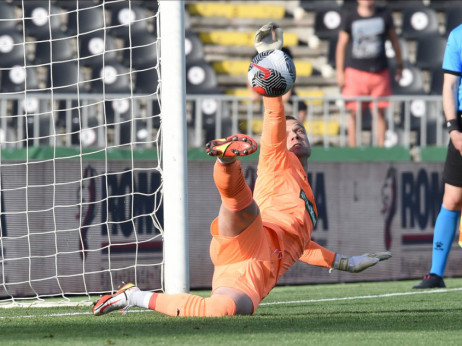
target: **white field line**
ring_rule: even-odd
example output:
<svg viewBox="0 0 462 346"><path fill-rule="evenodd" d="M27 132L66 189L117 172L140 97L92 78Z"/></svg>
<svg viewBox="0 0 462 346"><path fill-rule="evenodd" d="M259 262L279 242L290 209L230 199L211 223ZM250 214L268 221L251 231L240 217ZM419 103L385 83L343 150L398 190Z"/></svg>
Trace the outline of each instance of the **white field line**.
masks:
<svg viewBox="0 0 462 346"><path fill-rule="evenodd" d="M431 294L446 293L451 292L462 291L462 288L454 288L450 289L439 289L418 291L408 292L394 293L374 295L360 296L346 297L330 298L316 299L307 300L289 301L273 302L261 303L260 306L280 305L299 304L303 304L323 302L343 301L350 300L368 299L379 298L384 298L400 296L416 295L427 294ZM29 318L52 317L77 316L84 315L92 315L92 312L88 311L88 312L63 313L43 314L34 315L14 316L0 316L0 320L11 319L24 319ZM144 310L130 310L130 313L149 312L152 310L142 309Z"/></svg>
<svg viewBox="0 0 462 346"><path fill-rule="evenodd" d="M446 293L448 292L461 291L462 288L454 288L450 289L438 289L419 291L408 292L394 293L375 295L361 296L345 297L335 298L328 298L307 300L291 301L279 302L275 302L261 303L260 306L278 305L293 304L313 303L322 302L338 301L353 300L364 299L381 298L385 298L397 296L402 296L423 294Z"/></svg>

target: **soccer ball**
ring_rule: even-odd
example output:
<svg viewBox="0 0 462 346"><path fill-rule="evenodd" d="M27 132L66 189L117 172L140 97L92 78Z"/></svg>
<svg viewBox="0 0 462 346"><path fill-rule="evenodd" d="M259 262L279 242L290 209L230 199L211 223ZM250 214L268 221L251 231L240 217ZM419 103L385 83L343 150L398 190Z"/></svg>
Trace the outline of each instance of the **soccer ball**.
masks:
<svg viewBox="0 0 462 346"><path fill-rule="evenodd" d="M248 80L253 90L254 90L259 94L265 96L274 97L281 96L288 92L292 87L296 78L296 72L294 64L292 60L287 54L280 50L269 50L260 53L253 58L248 71Z"/></svg>

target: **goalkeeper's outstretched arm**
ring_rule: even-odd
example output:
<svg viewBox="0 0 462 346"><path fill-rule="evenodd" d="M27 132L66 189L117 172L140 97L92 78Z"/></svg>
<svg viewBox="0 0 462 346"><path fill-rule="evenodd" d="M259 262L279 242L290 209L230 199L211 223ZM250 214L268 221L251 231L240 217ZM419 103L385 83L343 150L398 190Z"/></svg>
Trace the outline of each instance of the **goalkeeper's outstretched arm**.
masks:
<svg viewBox="0 0 462 346"><path fill-rule="evenodd" d="M367 253L362 255L349 257L331 251L321 246L314 241L310 241L307 247L300 258L300 260L311 265L355 273L358 273L376 264L381 261L389 259L392 256L390 252Z"/></svg>

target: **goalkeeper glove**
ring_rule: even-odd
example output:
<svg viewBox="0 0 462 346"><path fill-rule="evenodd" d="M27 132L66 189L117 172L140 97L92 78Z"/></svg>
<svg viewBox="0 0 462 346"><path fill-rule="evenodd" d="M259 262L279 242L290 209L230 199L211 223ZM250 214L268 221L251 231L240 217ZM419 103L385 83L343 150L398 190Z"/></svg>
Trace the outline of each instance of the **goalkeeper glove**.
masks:
<svg viewBox="0 0 462 346"><path fill-rule="evenodd" d="M273 23L271 22L266 24L259 29L255 35L254 41L254 45L259 54L260 53L268 50L281 49L283 45L283 30L278 27ZM273 29L275 33L275 39L273 39Z"/></svg>
<svg viewBox="0 0 462 346"><path fill-rule="evenodd" d="M343 271L347 271L353 273L358 273L376 264L380 261L386 260L393 256L390 252L380 252L376 253L368 253L358 256L354 256L350 257L336 254L333 267L332 269L335 269Z"/></svg>

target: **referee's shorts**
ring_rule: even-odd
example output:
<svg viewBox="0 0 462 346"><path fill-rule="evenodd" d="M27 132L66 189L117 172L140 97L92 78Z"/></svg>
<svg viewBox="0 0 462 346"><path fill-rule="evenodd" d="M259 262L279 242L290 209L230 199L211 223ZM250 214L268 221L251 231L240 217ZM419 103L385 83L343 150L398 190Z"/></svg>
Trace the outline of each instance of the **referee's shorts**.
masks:
<svg viewBox="0 0 462 346"><path fill-rule="evenodd" d="M451 140L450 140L448 145L448 149L443 173L443 182L453 186L462 187L462 155L454 146ZM460 122L461 112L458 112L459 122L460 127Z"/></svg>

